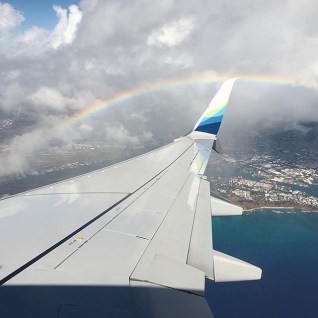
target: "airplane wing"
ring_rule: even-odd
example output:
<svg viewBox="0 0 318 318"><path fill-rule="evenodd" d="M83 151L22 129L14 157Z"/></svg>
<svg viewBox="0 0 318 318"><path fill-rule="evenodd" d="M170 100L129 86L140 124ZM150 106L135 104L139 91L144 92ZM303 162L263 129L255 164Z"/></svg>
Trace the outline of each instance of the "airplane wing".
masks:
<svg viewBox="0 0 318 318"><path fill-rule="evenodd" d="M191 133L159 149L127 161L74 178L0 200L0 317L7 317L174 317L213 317L204 296L206 279L218 282L257 279L262 276L259 268L214 250L212 240L211 215L233 215L242 213L242 209L220 200L210 197L210 186L204 174L212 149L218 150L217 135L235 78L225 82L195 126Z"/></svg>

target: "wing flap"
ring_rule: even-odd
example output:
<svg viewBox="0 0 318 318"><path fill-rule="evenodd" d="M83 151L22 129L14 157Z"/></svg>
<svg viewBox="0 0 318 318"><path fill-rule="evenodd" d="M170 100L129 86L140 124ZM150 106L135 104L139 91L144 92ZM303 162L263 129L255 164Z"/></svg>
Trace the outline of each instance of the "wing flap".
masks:
<svg viewBox="0 0 318 318"><path fill-rule="evenodd" d="M256 280L260 279L262 274L262 270L258 267L241 260L220 252L213 250L214 272L214 278L211 278L217 282L230 282L237 281Z"/></svg>
<svg viewBox="0 0 318 318"><path fill-rule="evenodd" d="M210 183L204 180L201 180L193 225L191 236L187 261L187 265L188 264L202 271L208 276L213 277L213 265L211 252L212 248L212 238L211 215L211 209L209 200L210 198Z"/></svg>
<svg viewBox="0 0 318 318"><path fill-rule="evenodd" d="M196 175L190 174L187 179L172 206L168 212L164 220L153 238L134 272L142 271L152 263L157 254L174 259L174 260L185 264L186 262L192 227L198 191L200 180Z"/></svg>
<svg viewBox="0 0 318 318"><path fill-rule="evenodd" d="M150 282L154 284L160 285L179 290L189 292L203 296L204 295L205 277L204 273L190 266L183 263L178 262L173 259L157 254L150 264L141 268L134 272L129 280Z"/></svg>

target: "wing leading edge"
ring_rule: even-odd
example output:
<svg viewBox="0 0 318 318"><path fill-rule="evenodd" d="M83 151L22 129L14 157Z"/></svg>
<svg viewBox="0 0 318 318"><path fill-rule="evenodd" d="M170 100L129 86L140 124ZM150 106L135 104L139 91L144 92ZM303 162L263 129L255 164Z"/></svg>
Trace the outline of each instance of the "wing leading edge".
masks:
<svg viewBox="0 0 318 318"><path fill-rule="evenodd" d="M217 135L235 78L225 82L195 126L190 134L166 146L131 160L85 175L11 197L0 201L0 240L6 244L0 245L0 313L5 317L164 317L213 317L204 297L206 279L216 281L227 281L259 279L261 275L260 268L213 250L211 215L236 215L242 212L240 208L211 197L209 184L204 174L212 149L218 150Z"/></svg>

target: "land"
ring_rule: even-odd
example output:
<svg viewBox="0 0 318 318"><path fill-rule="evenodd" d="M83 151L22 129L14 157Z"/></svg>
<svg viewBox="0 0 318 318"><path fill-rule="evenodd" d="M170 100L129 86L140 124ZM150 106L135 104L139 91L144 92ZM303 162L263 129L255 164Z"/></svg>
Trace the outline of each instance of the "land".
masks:
<svg viewBox="0 0 318 318"><path fill-rule="evenodd" d="M222 157L212 162L208 170L210 170L210 176L211 190L232 203L241 206L244 210L249 211L262 208L291 208L303 211L314 211L318 212L318 198L314 195L317 184L318 176L317 169L313 168L292 166L287 162L271 156L261 156L255 155L236 160L231 157ZM231 171L231 175L225 175L224 171Z"/></svg>

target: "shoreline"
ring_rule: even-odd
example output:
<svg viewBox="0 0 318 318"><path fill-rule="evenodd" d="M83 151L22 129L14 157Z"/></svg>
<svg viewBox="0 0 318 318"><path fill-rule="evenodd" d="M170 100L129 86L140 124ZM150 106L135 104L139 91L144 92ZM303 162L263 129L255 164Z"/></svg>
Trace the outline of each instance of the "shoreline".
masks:
<svg viewBox="0 0 318 318"><path fill-rule="evenodd" d="M267 206L265 205L263 206L247 207L247 205L252 205L251 202L247 202L247 204L245 204L234 198L229 198L216 192L212 190L210 190L211 193L213 197L213 193L217 199L218 198L219 198L227 202L238 206L242 208L243 209L243 213L254 212L258 210L271 210L275 209L282 210L297 210L303 213L310 212L318 213L318 208L316 207L304 206ZM263 204L267 204L264 201ZM280 203L284 204L283 202Z"/></svg>
<svg viewBox="0 0 318 318"><path fill-rule="evenodd" d="M301 212L311 212L318 213L318 210L310 209L305 209L297 208L293 206L288 207L276 206L261 206L263 207L258 207L246 209L243 208L243 213L246 212L254 212L257 210L271 210L275 209L282 210L297 210Z"/></svg>
<svg viewBox="0 0 318 318"><path fill-rule="evenodd" d="M243 209L243 212L247 212L255 210L264 209L296 209L296 208L292 206L288 207L274 206L276 207L270 206L260 206L262 207L257 207L245 209Z"/></svg>
<svg viewBox="0 0 318 318"><path fill-rule="evenodd" d="M221 199L229 203L239 206L243 208L243 213L254 212L257 210L263 210L261 209L267 210L271 209L286 210L297 210L301 212L311 212L318 213L318 211L317 207L313 207L307 206L306 207L302 206L269 206L265 205L263 206L247 207L244 203L239 201L232 198L228 198L224 196L219 194L216 192L211 190L210 193L216 195L216 197ZM253 205L250 203L249 201L249 205ZM265 204L264 201L263 204Z"/></svg>

